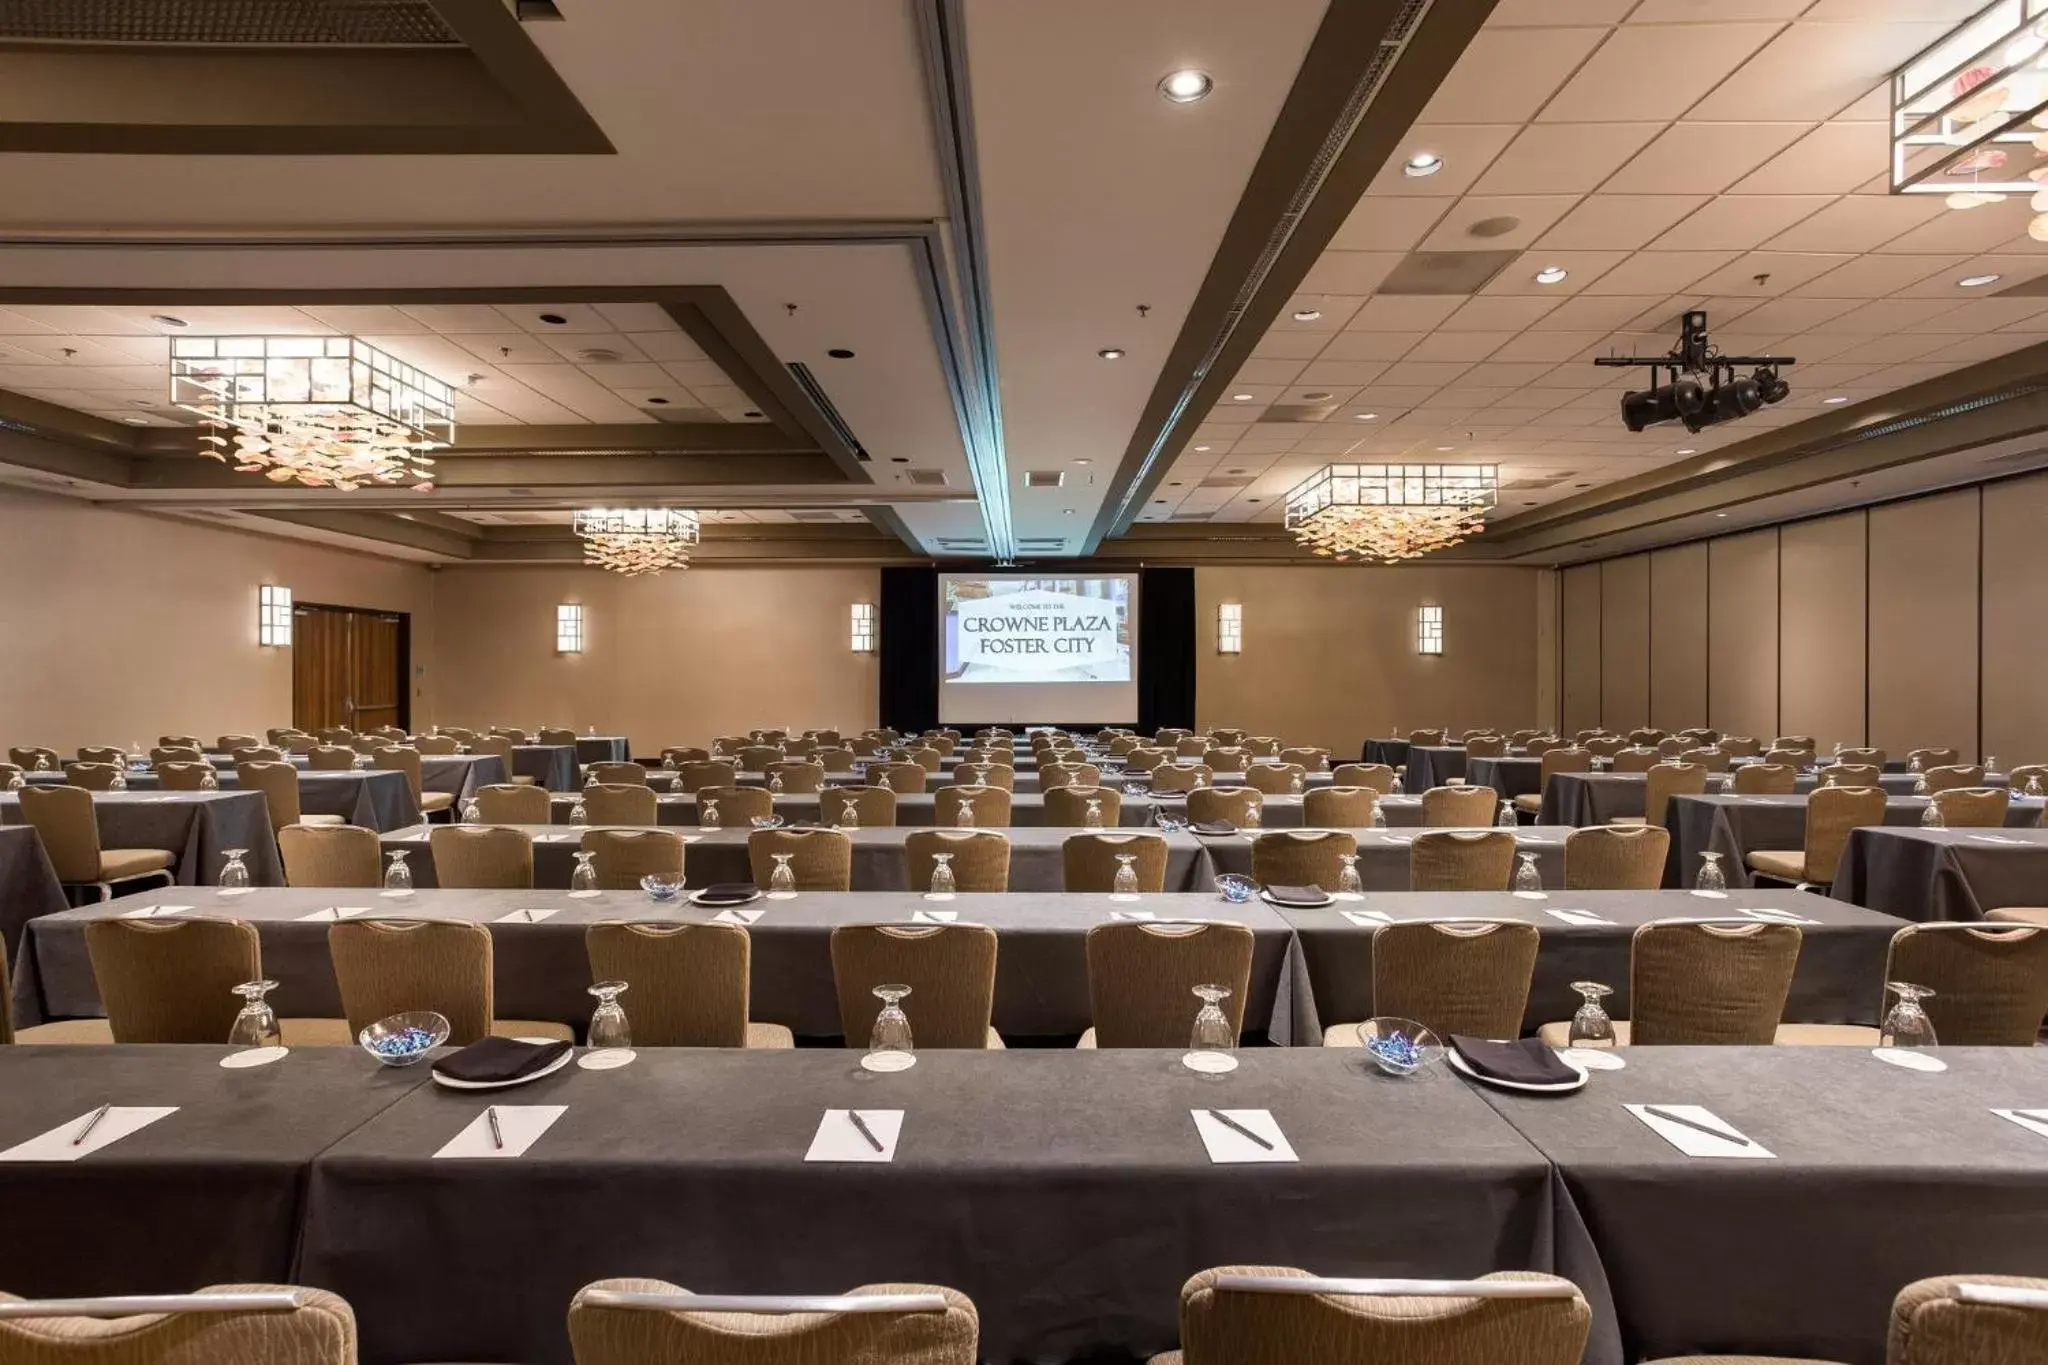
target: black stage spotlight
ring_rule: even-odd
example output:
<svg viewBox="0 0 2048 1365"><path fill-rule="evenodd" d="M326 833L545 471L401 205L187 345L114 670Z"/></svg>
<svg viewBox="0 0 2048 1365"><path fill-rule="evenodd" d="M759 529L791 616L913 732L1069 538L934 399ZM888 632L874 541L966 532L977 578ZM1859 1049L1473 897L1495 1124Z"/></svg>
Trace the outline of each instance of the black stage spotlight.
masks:
<svg viewBox="0 0 2048 1365"><path fill-rule="evenodd" d="M1671 384L1644 391L1632 391L1625 394L1621 403L1622 420L1631 432L1639 432L1650 426L1681 420L1689 422L1707 406L1707 393L1698 380L1682 375Z"/></svg>
<svg viewBox="0 0 2048 1365"><path fill-rule="evenodd" d="M1779 370L1796 362L1789 356L1735 356L1718 353L1709 340L1707 313L1691 309L1682 315L1679 343L1666 356L1607 356L1595 358L1595 365L1650 369L1652 388L1627 391L1621 401L1621 415L1630 432L1640 432L1651 426L1678 421L1691 431L1751 415L1765 405L1783 401L1792 392ZM1755 367L1751 377L1739 377L1737 369ZM1659 385L1668 370L1670 383Z"/></svg>
<svg viewBox="0 0 2048 1365"><path fill-rule="evenodd" d="M1774 368L1760 367L1755 372L1753 379L1765 404L1777 404L1790 395L1791 389Z"/></svg>
<svg viewBox="0 0 2048 1365"><path fill-rule="evenodd" d="M1703 410L1684 418L1688 430L1695 433L1709 426L1747 416L1760 409L1764 402L1757 382L1748 378L1732 378L1713 389Z"/></svg>

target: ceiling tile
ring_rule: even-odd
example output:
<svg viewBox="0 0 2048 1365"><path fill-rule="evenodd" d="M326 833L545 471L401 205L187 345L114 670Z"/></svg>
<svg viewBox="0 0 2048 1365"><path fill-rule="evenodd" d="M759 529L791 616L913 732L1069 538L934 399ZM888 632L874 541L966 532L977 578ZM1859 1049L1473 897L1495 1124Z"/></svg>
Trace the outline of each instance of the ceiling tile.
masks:
<svg viewBox="0 0 2048 1365"><path fill-rule="evenodd" d="M1405 332L1419 335L1440 325L1460 308L1465 299L1455 296L1412 295L1382 295L1369 300L1351 321L1347 331Z"/></svg>
<svg viewBox="0 0 2048 1365"><path fill-rule="evenodd" d="M1473 362L1482 361L1512 338L1509 333L1439 331L1426 338L1408 353L1406 361L1456 361Z"/></svg>
<svg viewBox="0 0 2048 1365"><path fill-rule="evenodd" d="M1512 334L1521 331L1555 307L1566 295L1519 297L1475 297L1465 301L1442 325L1446 330L1465 331L1503 331Z"/></svg>
<svg viewBox="0 0 2048 1365"><path fill-rule="evenodd" d="M1618 329L1648 309L1662 303L1662 295L1604 297L1583 295L1568 300L1534 324L1531 330L1569 333L1586 332L1606 333Z"/></svg>
<svg viewBox="0 0 2048 1365"><path fill-rule="evenodd" d="M1575 296L1625 259L1627 253L1620 251L1544 251L1528 252L1494 278L1481 292L1482 296L1509 295L1532 295L1551 298ZM1553 266L1566 270L1566 278L1554 284L1539 283L1535 277L1539 271Z"/></svg>
<svg viewBox="0 0 2048 1365"><path fill-rule="evenodd" d="M1666 250L1747 250L1756 248L1804 218L1834 202L1834 196L1744 196L1726 195L1713 199L1654 242L1656 248Z"/></svg>
<svg viewBox="0 0 2048 1365"><path fill-rule="evenodd" d="M1946 33L1948 25L1941 23L1828 23L1803 21L1792 24L1697 105L1690 116L1704 120L1826 120L1886 83L1893 70Z"/></svg>
<svg viewBox="0 0 2048 1365"><path fill-rule="evenodd" d="M1274 333L1333 333L1343 328L1368 300L1364 294L1325 294L1297 293L1289 299L1270 329ZM1311 317L1297 317L1296 314L1315 314Z"/></svg>
<svg viewBox="0 0 2048 1365"><path fill-rule="evenodd" d="M1590 286L1586 292L1590 294L1674 294L1725 266L1738 253L1726 252L1677 252L1643 251L1633 254Z"/></svg>
<svg viewBox="0 0 2048 1365"><path fill-rule="evenodd" d="M1528 246L1581 201L1578 195L1540 196L1495 196L1469 195L1457 202L1422 243L1423 250L1439 251L1520 249ZM1499 223L1508 219L1518 220L1517 227L1487 237L1472 234L1472 226L1484 222Z"/></svg>
<svg viewBox="0 0 2048 1365"><path fill-rule="evenodd" d="M1420 122L1519 123L1530 119L1609 33L1608 27L1573 28L1483 28L1468 45L1425 109Z"/></svg>
<svg viewBox="0 0 2048 1365"><path fill-rule="evenodd" d="M1602 187L1605 192L1647 194L1719 193L1788 147L1810 129L1806 122L1737 124L1681 122L1663 132Z"/></svg>
<svg viewBox="0 0 2048 1365"><path fill-rule="evenodd" d="M1643 148L1662 128L1655 122L1569 123L1533 124L1525 128L1479 180L1475 188L1485 194L1536 195L1591 191Z"/></svg>
<svg viewBox="0 0 2048 1365"><path fill-rule="evenodd" d="M705 354L687 334L674 330L660 331L622 330L647 358L660 362L705 360ZM618 305L604 305L608 310Z"/></svg>
<svg viewBox="0 0 2048 1365"><path fill-rule="evenodd" d="M1303 361L1258 358L1254 357L1245 361L1239 368L1233 382L1241 384L1288 384L1293 382L1303 369Z"/></svg>
<svg viewBox="0 0 2048 1365"><path fill-rule="evenodd" d="M1389 197L1452 198L1466 193L1521 129L1517 123L1478 124L1448 123L1444 124L1418 124L1401 143L1367 189L1366 198ZM1424 177L1411 177L1402 169L1410 158L1424 151L1442 158L1444 165L1437 173Z"/></svg>
<svg viewBox="0 0 2048 1365"><path fill-rule="evenodd" d="M1627 25L1615 31L1539 115L1540 121L1671 120L1679 117L1781 31L1779 23L1704 23L1688 25L1675 44L1672 31L1651 26Z"/></svg>
<svg viewBox="0 0 2048 1365"><path fill-rule="evenodd" d="M1353 360L1394 361L1399 359L1420 340L1423 333L1346 332L1330 340L1320 358L1324 360Z"/></svg>
<svg viewBox="0 0 2048 1365"><path fill-rule="evenodd" d="M1942 275L1949 290L1953 292L1953 281L1946 278L1968 258L1957 256L1907 255L1861 255L1791 290L1795 296L1810 297L1870 299L1886 298L1935 274Z"/></svg>
<svg viewBox="0 0 2048 1365"><path fill-rule="evenodd" d="M1853 300L1842 300L1781 297L1761 304L1743 318L1744 330L1790 337L1822 326L1858 306Z"/></svg>
<svg viewBox="0 0 2048 1365"><path fill-rule="evenodd" d="M1401 197L1384 195L1363 197L1327 245L1329 249L1340 250L1405 252L1413 249L1432 228L1446 207L1442 197Z"/></svg>
<svg viewBox="0 0 2048 1365"><path fill-rule="evenodd" d="M1555 332L1527 331L1496 352L1488 367L1490 371L1497 369L1502 362L1558 362L1567 360L1603 340L1607 333L1605 329L1589 329L1575 332Z"/></svg>
<svg viewBox="0 0 2048 1365"><path fill-rule="evenodd" d="M1637 0L1501 0L1486 20L1488 27L1549 26L1618 23L1630 10Z"/></svg>
<svg viewBox="0 0 2048 1365"><path fill-rule="evenodd" d="M1987 205L1964 211L1947 210L1885 244L1885 252L1978 253L1995 251L2017 241L2024 242L2030 211L2026 199L2014 198L2001 204Z"/></svg>
<svg viewBox="0 0 2048 1365"><path fill-rule="evenodd" d="M1693 23L1712 20L1789 19L1798 17L1813 0L1643 0L1629 15L1630 24Z"/></svg>
<svg viewBox="0 0 2048 1365"><path fill-rule="evenodd" d="M1697 282L1694 287L1702 292L1766 298L1775 297L1846 262L1850 258L1844 255L1813 253L1751 252Z"/></svg>
<svg viewBox="0 0 2048 1365"><path fill-rule="evenodd" d="M1951 344L1952 337L1921 332L1907 332L1868 336L1860 343L1836 357L1836 364L1884 366L1921 360ZM1855 315L1851 314L1836 325L1853 322Z"/></svg>
<svg viewBox="0 0 2048 1365"><path fill-rule="evenodd" d="M1806 15L1809 19L1858 22L1896 22L1908 20L1942 19L1952 21L1969 17L1985 7L1980 0L1814 0L1813 8Z"/></svg>
<svg viewBox="0 0 2048 1365"><path fill-rule="evenodd" d="M1380 377L1387 367L1387 362L1350 360L1319 360L1304 367L1294 380L1298 385L1323 387L1334 386L1349 386L1355 388L1369 383Z"/></svg>
<svg viewBox="0 0 2048 1365"><path fill-rule="evenodd" d="M1544 249L1633 250L1644 246L1707 201L1704 196L1610 194L1603 192L1588 197L1544 235L1540 244Z"/></svg>
<svg viewBox="0 0 2048 1365"><path fill-rule="evenodd" d="M1867 303L1830 321L1827 328L1832 332L1871 335L1879 335L1908 330L1961 306L1959 300L1929 299L1891 299Z"/></svg>
<svg viewBox="0 0 2048 1365"><path fill-rule="evenodd" d="M1790 195L1852 192L1869 180L1873 167L1881 171L1889 164L1889 141L1885 123L1838 121L1822 124L1737 183L1732 192L1739 194L1771 194Z"/></svg>
<svg viewBox="0 0 2048 1365"><path fill-rule="evenodd" d="M1275 324L1275 328L1262 337L1252 354L1254 358L1309 360L1320 354L1328 339L1328 334L1320 332L1304 332L1282 331L1283 324Z"/></svg>
<svg viewBox="0 0 2048 1365"><path fill-rule="evenodd" d="M1948 210L1939 197L1848 195L1817 212L1771 240L1768 245L1775 250L1838 252L1864 252L1874 250Z"/></svg>

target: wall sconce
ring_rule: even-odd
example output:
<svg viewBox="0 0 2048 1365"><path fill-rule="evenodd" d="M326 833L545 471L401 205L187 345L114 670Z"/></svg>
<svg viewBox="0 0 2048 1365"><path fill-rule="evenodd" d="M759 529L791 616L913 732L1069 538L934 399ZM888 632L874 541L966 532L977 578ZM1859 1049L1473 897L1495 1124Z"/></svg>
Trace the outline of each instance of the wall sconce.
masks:
<svg viewBox="0 0 2048 1365"><path fill-rule="evenodd" d="M584 652L585 643L584 626L584 609L581 604L570 603L557 605L557 633L556 648L558 654L574 654Z"/></svg>
<svg viewBox="0 0 2048 1365"><path fill-rule="evenodd" d="M850 647L852 652L869 654L876 653L878 648L878 626L877 607L871 603L855 603L851 605L850 622Z"/></svg>
<svg viewBox="0 0 2048 1365"><path fill-rule="evenodd" d="M292 594L289 588L263 584L259 589L259 619L258 623L259 645L266 647L288 647L292 644L293 624Z"/></svg>
<svg viewBox="0 0 2048 1365"><path fill-rule="evenodd" d="M1417 629L1417 649L1419 654L1440 656L1444 653L1443 612L1441 606L1425 605L1418 608Z"/></svg>
<svg viewBox="0 0 2048 1365"><path fill-rule="evenodd" d="M1242 653L1242 603L1219 603L1217 623L1217 653L1235 655Z"/></svg>

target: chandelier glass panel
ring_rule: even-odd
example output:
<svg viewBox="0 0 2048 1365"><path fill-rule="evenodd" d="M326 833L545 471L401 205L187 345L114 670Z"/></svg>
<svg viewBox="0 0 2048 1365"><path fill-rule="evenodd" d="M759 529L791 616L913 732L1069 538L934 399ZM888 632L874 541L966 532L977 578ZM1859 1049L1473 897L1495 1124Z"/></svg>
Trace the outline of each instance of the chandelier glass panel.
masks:
<svg viewBox="0 0 2048 1365"><path fill-rule="evenodd" d="M369 484L431 490L434 451L451 445L455 435L454 389L430 375L353 336L175 337L171 344L171 403L200 417L204 451L244 472L261 472L270 480L349 490Z"/></svg>
<svg viewBox="0 0 2048 1365"><path fill-rule="evenodd" d="M573 522L575 533L583 539L585 562L629 576L659 573L669 568L688 568L690 551L699 543L699 517L695 511L654 508L622 509L597 508L576 511Z"/></svg>
<svg viewBox="0 0 2048 1365"><path fill-rule="evenodd" d="M2028 231L2037 240L2048 241L2048 0L1998 0L1966 21L1893 74L1890 190L1895 194L1943 194L1950 209L1966 210L1999 203L2011 195L2029 196L2036 215Z"/></svg>
<svg viewBox="0 0 2048 1365"><path fill-rule="evenodd" d="M1489 465L1400 464L1396 465L1332 464L1295 487L1286 498L1285 524L1305 547L1341 562L1401 562L1452 546L1484 530L1484 512L1498 500L1498 466Z"/></svg>

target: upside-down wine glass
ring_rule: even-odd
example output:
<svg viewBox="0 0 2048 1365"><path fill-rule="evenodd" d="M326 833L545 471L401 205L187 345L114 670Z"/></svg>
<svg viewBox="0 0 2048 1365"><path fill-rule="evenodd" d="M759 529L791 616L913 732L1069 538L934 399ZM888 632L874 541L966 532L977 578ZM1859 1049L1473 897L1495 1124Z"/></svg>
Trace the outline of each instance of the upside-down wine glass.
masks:
<svg viewBox="0 0 2048 1365"><path fill-rule="evenodd" d="M1192 991L1203 1003L1193 1021L1189 1050L1182 1058L1183 1065L1190 1070L1210 1074L1222 1074L1236 1069L1238 1063L1234 1053L1237 1043L1236 1032L1221 1008L1221 1003L1231 992L1221 985L1203 984L1192 987Z"/></svg>
<svg viewBox="0 0 2048 1365"><path fill-rule="evenodd" d="M1362 900L1364 896L1361 878L1358 871L1356 854L1350 854L1343 858L1339 873L1337 887L1333 894L1338 900Z"/></svg>
<svg viewBox="0 0 2048 1365"><path fill-rule="evenodd" d="M249 850L243 849L223 849L222 853L225 861L217 880L217 889L224 894L247 892L251 887L250 873L243 860Z"/></svg>
<svg viewBox="0 0 2048 1365"><path fill-rule="evenodd" d="M1088 798L1084 815L1084 828L1091 829L1100 829L1104 827L1101 803L1098 798Z"/></svg>
<svg viewBox="0 0 2048 1365"><path fill-rule="evenodd" d="M718 802L716 798L701 801L699 813L699 829L717 830L722 828L722 819L719 813Z"/></svg>
<svg viewBox="0 0 2048 1365"><path fill-rule="evenodd" d="M954 854L944 852L933 853L934 865L926 898L934 900L950 900L956 892L956 878L949 865Z"/></svg>
<svg viewBox="0 0 2048 1365"><path fill-rule="evenodd" d="M1519 865L1515 874L1513 890L1519 894L1540 894L1543 889L1542 877L1537 865L1537 855L1531 851L1518 853Z"/></svg>
<svg viewBox="0 0 2048 1365"><path fill-rule="evenodd" d="M772 857L774 861L767 897L771 899L789 899L796 897L797 889L791 861L794 855L790 853L773 853Z"/></svg>
<svg viewBox="0 0 2048 1365"><path fill-rule="evenodd" d="M1721 865L1722 854L1715 852L1701 852L1701 865L1696 878L1695 891L1725 894L1727 888L1726 876Z"/></svg>
<svg viewBox="0 0 2048 1365"><path fill-rule="evenodd" d="M1617 1041L1612 1020L1605 1011L1602 1000L1612 994L1612 987L1597 982L1580 981L1571 983L1573 989L1580 993L1583 1002L1570 1023L1568 1042L1571 1047L1613 1048Z"/></svg>
<svg viewBox="0 0 2048 1365"><path fill-rule="evenodd" d="M1513 805L1507 800L1501 800L1495 821L1495 826L1501 828L1516 828L1519 824Z"/></svg>
<svg viewBox="0 0 2048 1365"><path fill-rule="evenodd" d="M618 996L628 989L628 983L620 979L592 984L587 990L598 1002L592 1015L588 1031L588 1044L591 1049L629 1049L632 1045L630 1027L624 1010L618 1002Z"/></svg>
<svg viewBox="0 0 2048 1365"><path fill-rule="evenodd" d="M900 1003L913 992L908 985L886 984L874 987L871 993L884 1002L871 1030L868 1052L862 1057L863 1069L879 1072L905 1071L915 1064L914 1044L910 1022Z"/></svg>
<svg viewBox="0 0 2048 1365"><path fill-rule="evenodd" d="M1136 855L1132 853L1119 853L1115 855L1118 866L1112 882L1111 899L1116 900L1136 900L1139 895L1139 883L1135 868Z"/></svg>
<svg viewBox="0 0 2048 1365"><path fill-rule="evenodd" d="M599 889L598 877L594 862L596 856L594 852L579 851L574 855L575 865L571 876L569 889L572 894L580 892L593 892Z"/></svg>
<svg viewBox="0 0 2048 1365"><path fill-rule="evenodd" d="M1886 989L1898 997L1897 1002L1887 1014L1881 1026L1880 1047L1916 1048L1935 1047L1937 1042L1934 1026L1919 1002L1936 995L1932 989L1906 982L1887 982Z"/></svg>
<svg viewBox="0 0 2048 1365"><path fill-rule="evenodd" d="M243 1050L281 1046L281 1031L276 1014L265 998L269 991L275 989L277 983L270 980L255 980L236 985L233 990L244 1002L232 1023L227 1041L230 1046Z"/></svg>
<svg viewBox="0 0 2048 1365"><path fill-rule="evenodd" d="M383 889L389 893L405 895L413 893L414 883L407 861L409 850L394 850L387 853L389 861L383 879Z"/></svg>

